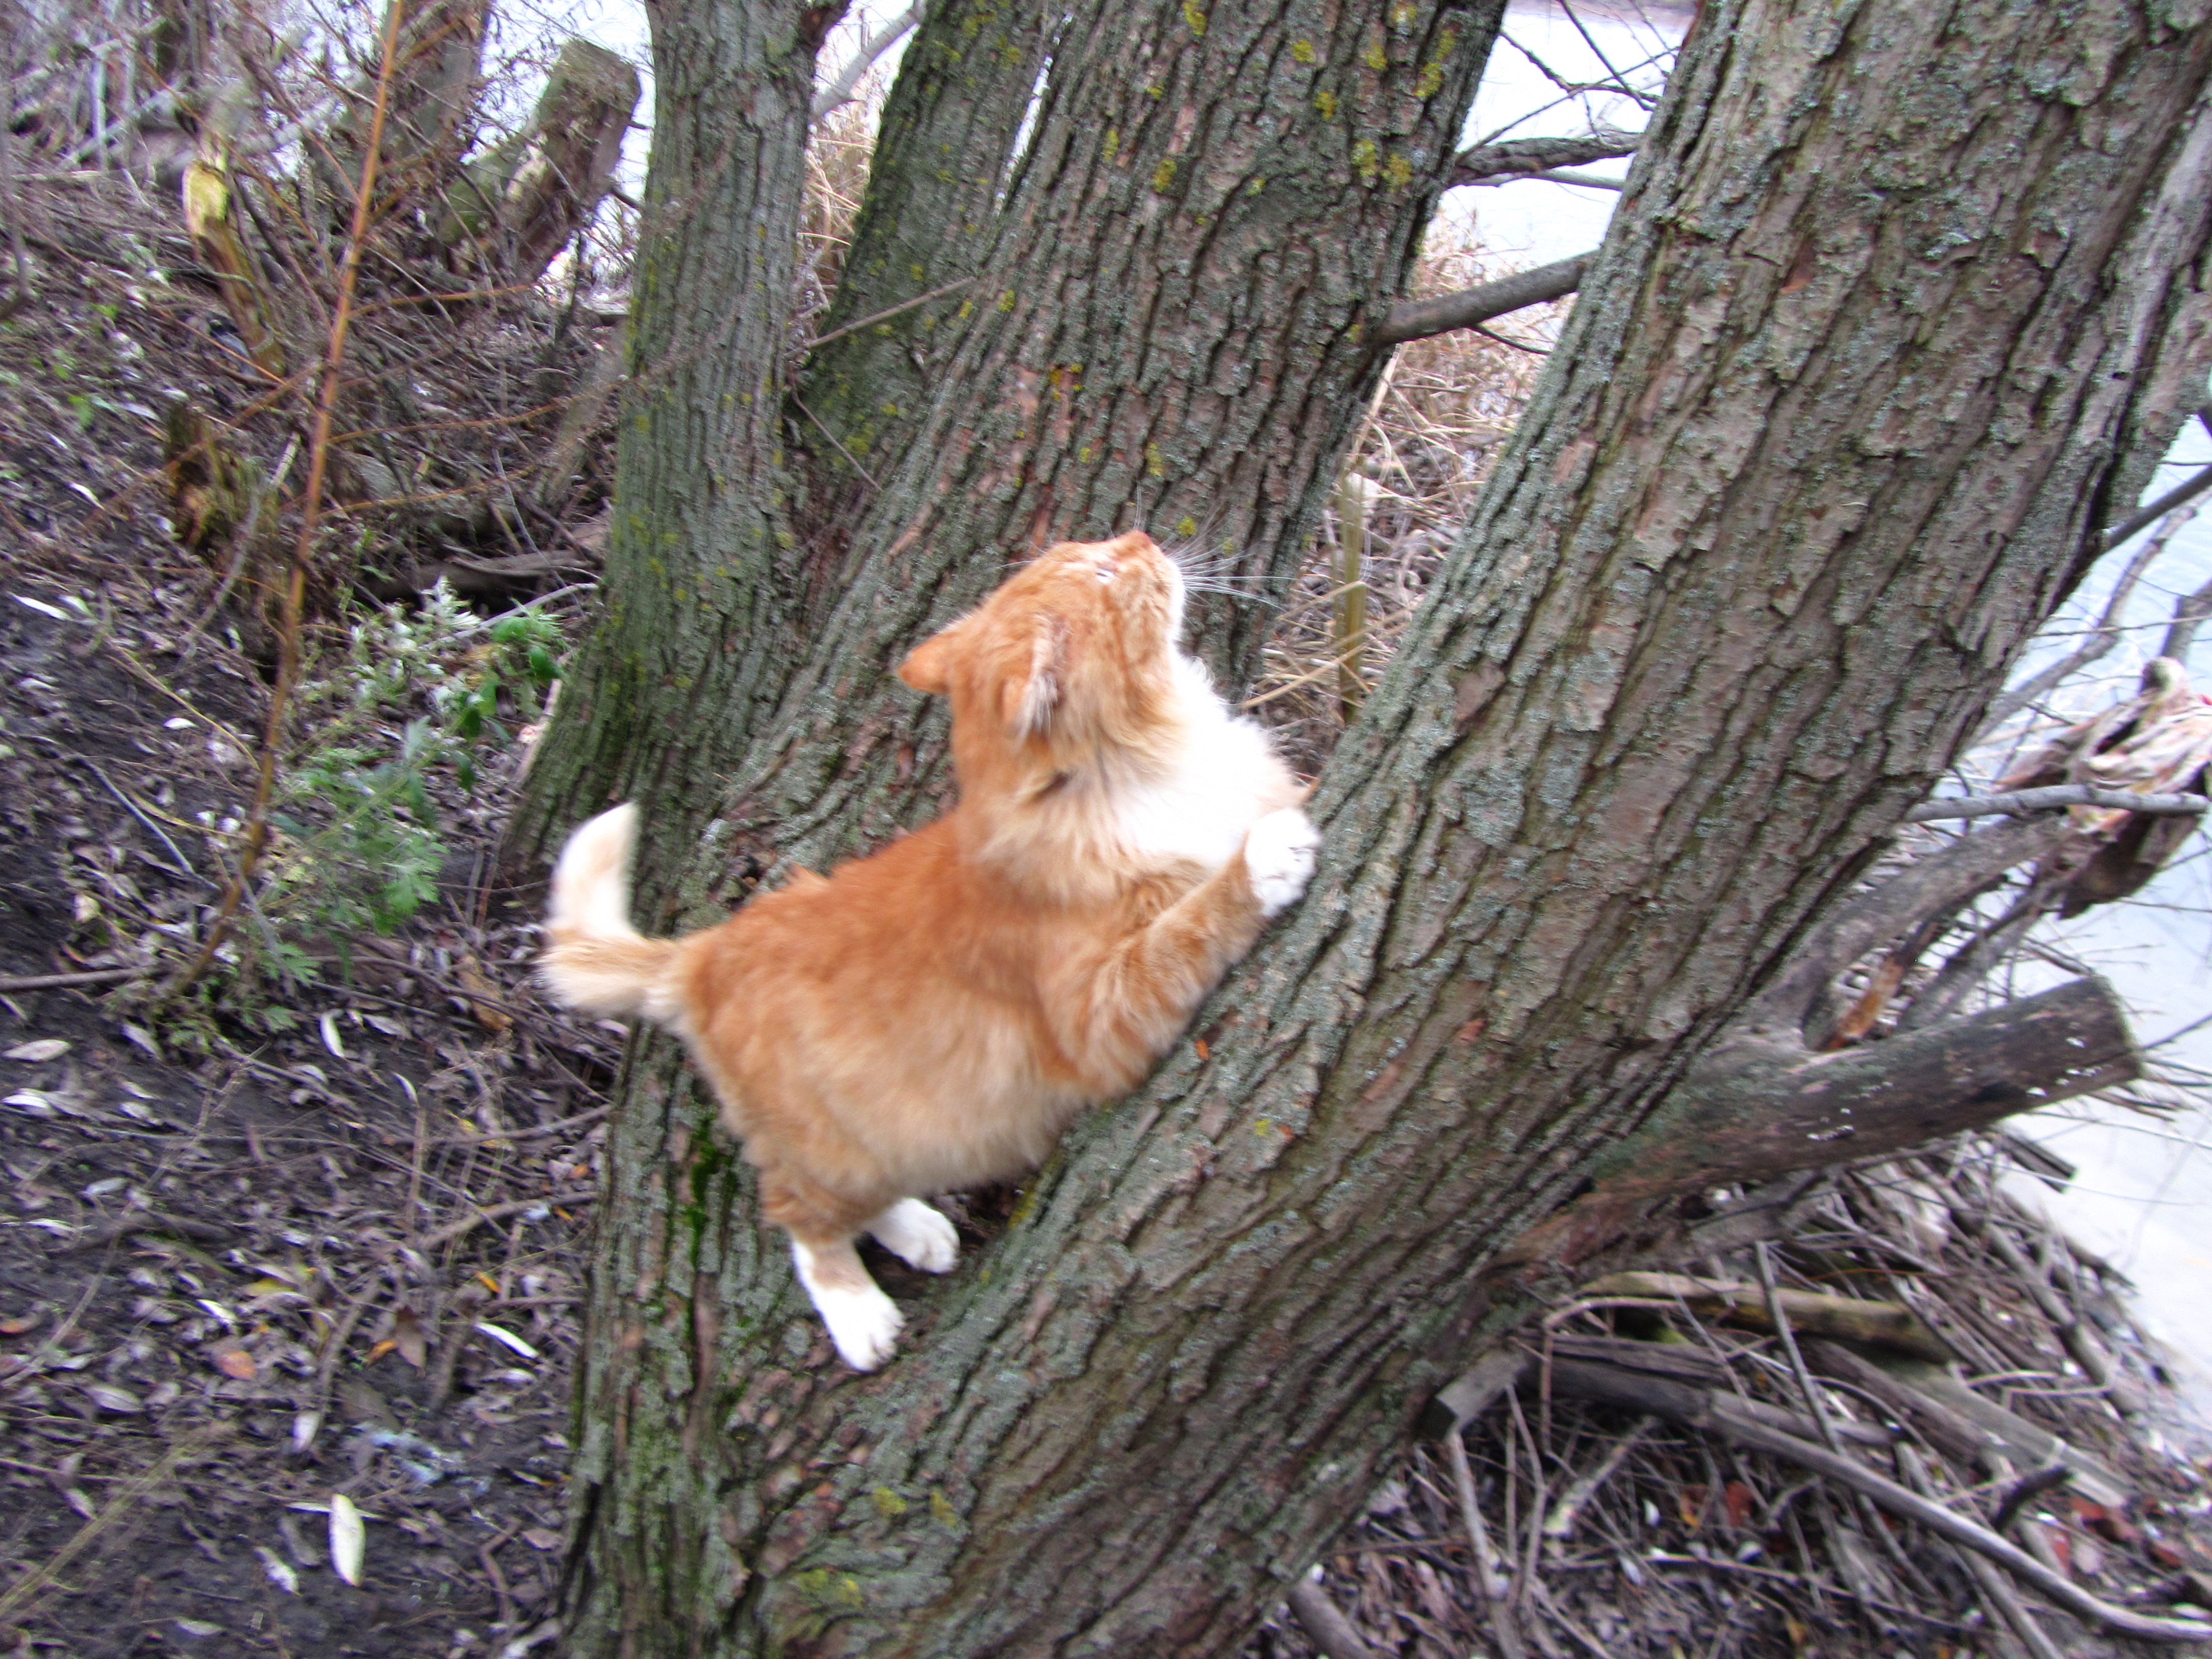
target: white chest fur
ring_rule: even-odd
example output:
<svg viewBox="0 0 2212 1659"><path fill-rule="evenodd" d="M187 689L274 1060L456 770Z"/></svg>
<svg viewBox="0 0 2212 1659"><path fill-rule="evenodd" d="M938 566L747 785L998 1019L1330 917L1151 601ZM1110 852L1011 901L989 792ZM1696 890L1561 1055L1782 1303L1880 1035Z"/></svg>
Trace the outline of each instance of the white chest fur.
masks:
<svg viewBox="0 0 2212 1659"><path fill-rule="evenodd" d="M1288 776L1264 732L1252 720L1234 716L1212 688L1201 665L1179 657L1176 675L1188 738L1174 769L1165 776L1127 787L1116 799L1116 817L1122 842L1141 854L1164 860L1194 860L1211 871L1224 866L1241 846L1250 826L1280 797Z"/></svg>

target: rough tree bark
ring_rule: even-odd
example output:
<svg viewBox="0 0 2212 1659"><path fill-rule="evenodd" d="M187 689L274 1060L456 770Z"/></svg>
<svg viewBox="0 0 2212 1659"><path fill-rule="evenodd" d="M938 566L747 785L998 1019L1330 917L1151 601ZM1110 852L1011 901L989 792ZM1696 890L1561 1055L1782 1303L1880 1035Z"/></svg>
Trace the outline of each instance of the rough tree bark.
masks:
<svg viewBox="0 0 2212 1659"><path fill-rule="evenodd" d="M508 835L508 848L526 856L615 800L637 799L678 838L714 809L722 777L782 685L773 641L791 619L775 567L790 532L781 434L781 368L794 289L795 235L816 50L842 5L662 0L648 6L657 68L654 151L633 283L629 388L620 421L614 513L605 572L607 611L566 678L555 735L542 744Z"/></svg>
<svg viewBox="0 0 2212 1659"><path fill-rule="evenodd" d="M901 1359L869 1378L839 1372L698 1092L653 1042L635 1045L621 1089L582 1369L570 1606L574 1653L931 1655L1225 1652L1366 1494L1375 1468L1483 1325L1543 1279L1546 1255L1495 1273L1508 1243L1563 1208L1668 1102L1697 1103L1696 1060L1772 982L1972 724L2021 643L2069 587L2204 384L2212 181L2212 38L2200 11L2106 0L2072 9L1716 0L1686 48L1573 320L1464 538L1315 799L1329 840L1313 891L1135 1098L1088 1119L1029 1190L1008 1233L943 1284L881 1270L910 1315ZM1049 326L1081 294L1036 311L1042 348L994 380L972 334L951 370L980 412L948 422L925 535L1041 520L1146 475L1104 407L1091 477L1019 470L1037 436L1057 447ZM882 664L954 592L925 550L870 552L815 692L794 699L769 775L807 775L849 834L880 737L808 712L836 690L865 712ZM839 830L798 811L790 836L823 846ZM910 587L876 566L902 556L930 565ZM1282 414L1260 386L1223 406ZM712 886L715 835L688 879ZM1215 359L1233 392L1241 337ZM1010 386L1037 400L1020 428Z"/></svg>

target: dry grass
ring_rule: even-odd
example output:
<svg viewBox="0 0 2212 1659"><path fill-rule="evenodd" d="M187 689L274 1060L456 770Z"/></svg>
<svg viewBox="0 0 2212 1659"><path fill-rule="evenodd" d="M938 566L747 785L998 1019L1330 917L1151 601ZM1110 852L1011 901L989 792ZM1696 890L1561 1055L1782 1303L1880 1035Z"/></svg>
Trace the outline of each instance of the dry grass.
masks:
<svg viewBox="0 0 2212 1659"><path fill-rule="evenodd" d="M1277 732L1303 767L1317 768L1385 665L1489 475L1496 447L1510 430L1527 400L1565 304L1517 314L1506 327L1486 333L1460 331L1401 346L1388 368L1346 477L1360 481L1337 493L1266 651L1262 671L1246 705ZM1439 219L1417 272L1416 296L1455 291L1499 274L1458 226ZM1351 536L1364 541L1356 571L1346 568L1345 510L1355 495L1364 502Z"/></svg>

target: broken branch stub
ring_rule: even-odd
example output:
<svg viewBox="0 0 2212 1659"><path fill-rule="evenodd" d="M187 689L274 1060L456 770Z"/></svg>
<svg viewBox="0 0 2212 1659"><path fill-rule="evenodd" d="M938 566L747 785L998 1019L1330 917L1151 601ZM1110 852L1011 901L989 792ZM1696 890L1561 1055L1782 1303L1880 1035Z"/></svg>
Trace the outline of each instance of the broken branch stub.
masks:
<svg viewBox="0 0 2212 1659"><path fill-rule="evenodd" d="M1584 1195L1522 1237L1500 1261L1506 1267L1587 1261L1635 1230L1635 1218L1656 1200L1908 1149L2063 1099L2117 1086L2142 1075L2142 1061L2118 1000L2103 980L2090 976L1980 1013L1856 1048L1819 1054L1759 1030L1737 1032L1703 1055L1645 1130L1624 1145Z"/></svg>
<svg viewBox="0 0 2212 1659"><path fill-rule="evenodd" d="M611 186L623 139L641 93L638 72L626 59L578 38L563 46L528 126L464 169L464 179L450 191L447 237L473 235L488 246L494 264L515 283L536 282L556 255L594 215Z"/></svg>

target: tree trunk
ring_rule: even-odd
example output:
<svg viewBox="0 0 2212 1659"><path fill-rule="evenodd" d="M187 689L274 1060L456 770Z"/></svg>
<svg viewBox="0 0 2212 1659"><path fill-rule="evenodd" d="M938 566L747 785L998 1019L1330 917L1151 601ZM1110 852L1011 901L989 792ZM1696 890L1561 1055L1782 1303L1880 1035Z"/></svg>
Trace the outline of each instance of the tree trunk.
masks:
<svg viewBox="0 0 2212 1659"><path fill-rule="evenodd" d="M989 251L1018 135L1049 48L1048 23L1060 15L1034 0L939 0L921 21L883 112L867 189L820 334L837 336L810 353L799 383L798 444L814 461L810 532L814 538L841 543L864 500L858 468L878 480L903 457L908 439L927 410L930 385L973 301L963 289L866 325L866 320L975 276Z"/></svg>
<svg viewBox="0 0 2212 1659"><path fill-rule="evenodd" d="M779 420L815 51L842 5L664 0L649 7L657 70L654 143L633 286L629 384L617 446L616 499L605 572L606 614L568 674L554 731L542 744L507 838L510 855L536 856L579 820L621 799L640 799L662 832L684 845L717 801L722 780L782 686L781 641L790 617L775 564L790 539Z"/></svg>
<svg viewBox="0 0 2212 1659"><path fill-rule="evenodd" d="M2118 0L2075 9L1708 0L1550 369L1458 548L1315 798L1328 840L1313 890L1132 1101L1087 1118L1027 1191L1008 1234L943 1283L881 1270L909 1315L900 1359L865 1378L839 1370L695 1087L659 1042L635 1044L622 1084L580 1382L573 1652L936 1656L1226 1652L1368 1493L1375 1470L1470 1342L1528 1287L1488 1269L1692 1079L1692 1062L1771 979L1929 784L2203 390L2212 162L2212 32ZM933 415L872 521L912 532L876 541L767 765L748 771L802 846L865 834L920 726L873 691L899 642L989 579L957 561L1077 524L1103 532L1152 471L1148 433L1176 412L1143 516L1201 510L1182 481L1205 477L1259 527L1296 522L1279 423L1351 417L1297 403L1304 385L1242 378L1254 340L1318 300L1215 316L1216 346L1200 364L1101 356L1103 307L1139 320L1217 303L1196 270L1133 283L1118 251L1177 212L1224 212L1243 182L1187 93L1196 7L1159 81L1168 35L1070 34L1103 79L1164 87L1135 179L1107 147L1042 121L1000 255L1119 203L1097 281L984 288L1022 326L969 334L950 370L965 409ZM1245 469L1211 458L1241 434L1270 458ZM1357 388L1332 346L1315 373ZM1289 72L1296 49L1240 58Z"/></svg>

